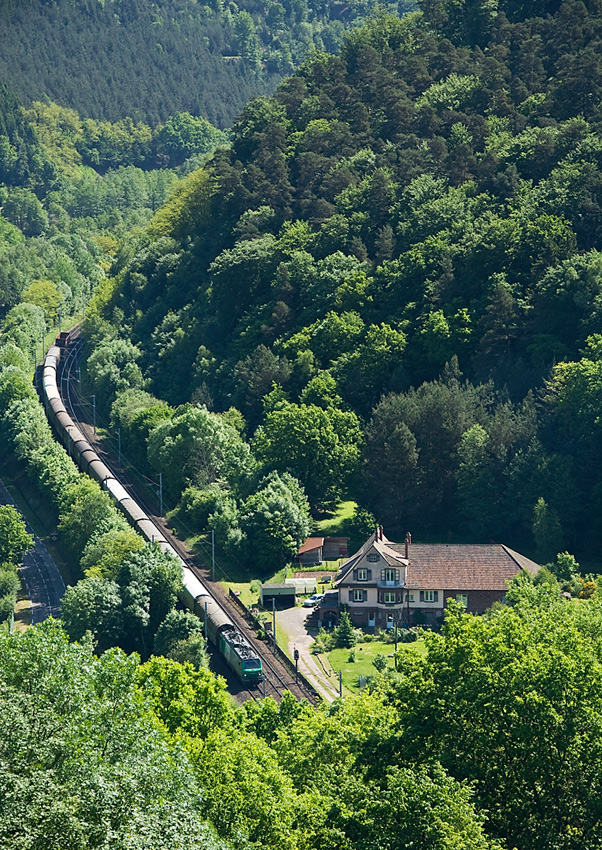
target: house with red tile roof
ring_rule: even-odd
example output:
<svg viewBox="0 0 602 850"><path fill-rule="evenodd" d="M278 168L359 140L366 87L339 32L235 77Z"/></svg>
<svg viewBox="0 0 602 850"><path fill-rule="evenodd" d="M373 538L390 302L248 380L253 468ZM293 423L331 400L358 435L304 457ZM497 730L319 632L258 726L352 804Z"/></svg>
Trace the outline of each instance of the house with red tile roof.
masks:
<svg viewBox="0 0 602 850"><path fill-rule="evenodd" d="M393 543L386 538L381 526L358 551L341 565L335 581L339 605L346 605L354 625L381 628L392 628L395 624L408 626L418 624L434 626L441 622L448 599L456 599L471 613L482 613L496 601L503 601L510 580L521 570L533 575L539 570L539 565L502 544L412 544L410 533L403 544Z"/></svg>

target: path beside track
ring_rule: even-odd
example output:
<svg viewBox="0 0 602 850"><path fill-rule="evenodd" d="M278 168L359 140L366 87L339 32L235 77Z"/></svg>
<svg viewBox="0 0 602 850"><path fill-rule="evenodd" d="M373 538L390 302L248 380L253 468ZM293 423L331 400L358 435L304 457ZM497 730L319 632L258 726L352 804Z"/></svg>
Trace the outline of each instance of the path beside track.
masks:
<svg viewBox="0 0 602 850"><path fill-rule="evenodd" d="M35 624L43 621L51 616L55 618L60 617L61 600L65 592L65 585L60 572L52 557L14 501L9 491L0 479L0 505L12 505L19 513L25 522L28 531L34 538L35 544L33 549L25 554L22 565L19 571L27 590L31 608L31 623Z"/></svg>

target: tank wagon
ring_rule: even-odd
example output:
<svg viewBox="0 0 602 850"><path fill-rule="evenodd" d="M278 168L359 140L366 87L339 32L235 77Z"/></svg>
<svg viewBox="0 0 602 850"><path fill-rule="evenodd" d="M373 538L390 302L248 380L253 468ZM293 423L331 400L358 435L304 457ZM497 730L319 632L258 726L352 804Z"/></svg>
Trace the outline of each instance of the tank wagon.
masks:
<svg viewBox="0 0 602 850"><path fill-rule="evenodd" d="M207 634L214 645L224 657L227 663L244 682L257 683L263 679L262 662L254 649L201 581L189 568L179 554L142 508L131 496L100 457L82 432L69 416L58 390L57 373L63 346L67 343L68 335L62 334L48 351L44 361L42 379L42 391L48 417L62 443L82 471L99 481L103 489L107 490L133 527L149 542L155 543L177 560L182 568L183 589L181 595L181 602L203 621Z"/></svg>

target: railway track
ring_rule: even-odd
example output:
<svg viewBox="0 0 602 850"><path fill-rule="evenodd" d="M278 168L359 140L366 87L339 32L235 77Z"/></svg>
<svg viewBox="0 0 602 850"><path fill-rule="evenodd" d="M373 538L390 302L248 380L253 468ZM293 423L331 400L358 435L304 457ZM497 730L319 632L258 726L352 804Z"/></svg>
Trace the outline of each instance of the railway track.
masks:
<svg viewBox="0 0 602 850"><path fill-rule="evenodd" d="M141 487L119 462L113 451L106 448L98 437L95 427L89 423L89 405L83 398L80 391L79 364L83 348L83 340L80 330L76 325L70 332L61 362L59 388L63 402L71 417L83 433L115 477L145 510L149 517L185 562L187 567L202 581L208 591L246 637L262 660L265 681L251 689L241 682L229 682L229 687L235 698L241 701L248 699L259 699L269 695L279 702L285 689L300 699L305 699L314 704L320 699L314 690L301 681L296 682L287 668L258 637L239 610L230 603L227 596L219 585L211 580L209 570L198 563L197 559L184 543L174 536L162 517L157 514L157 504L145 488Z"/></svg>

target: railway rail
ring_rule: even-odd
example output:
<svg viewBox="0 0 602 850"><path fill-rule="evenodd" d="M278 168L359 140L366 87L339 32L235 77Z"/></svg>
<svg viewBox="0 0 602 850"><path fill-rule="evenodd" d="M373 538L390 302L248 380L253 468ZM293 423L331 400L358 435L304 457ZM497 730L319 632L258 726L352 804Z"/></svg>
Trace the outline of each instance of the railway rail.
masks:
<svg viewBox="0 0 602 850"><path fill-rule="evenodd" d="M86 438L113 476L146 513L158 532L158 538L161 534L224 613L237 627L261 659L264 679L260 684L250 688L241 682L237 684L228 682L237 700L256 699L271 695L278 702L286 689L299 698L315 703L319 698L315 691L302 681L295 681L286 666L277 659L249 626L243 615L229 601L223 590L209 579L209 571L199 565L186 545L172 534L162 517L158 516L149 496L134 482L125 469L120 467L112 451L107 451L89 421L87 405L81 395L79 375L79 363L83 348L83 340L79 326L74 326L66 337L57 383L63 403L73 421ZM71 454L70 440L68 449Z"/></svg>

